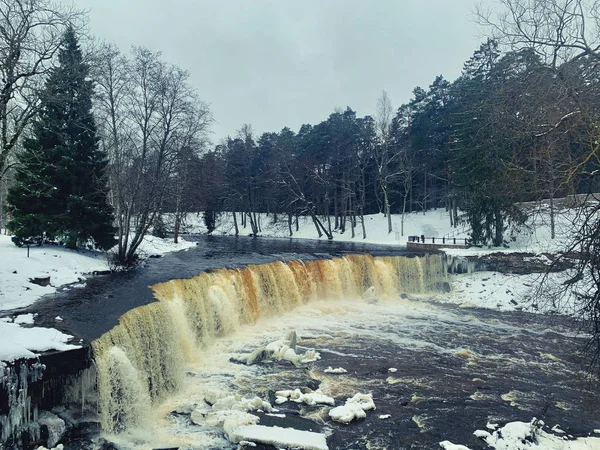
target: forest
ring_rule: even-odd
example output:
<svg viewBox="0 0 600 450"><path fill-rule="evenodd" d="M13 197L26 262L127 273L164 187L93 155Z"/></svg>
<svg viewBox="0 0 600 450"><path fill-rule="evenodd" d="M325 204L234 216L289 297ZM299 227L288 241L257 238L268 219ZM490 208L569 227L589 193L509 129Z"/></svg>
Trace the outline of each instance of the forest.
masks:
<svg viewBox="0 0 600 450"><path fill-rule="evenodd" d="M362 116L349 106L337 108L325 119L316 124L290 124L282 130L255 134L249 120L234 135L221 139L210 136L211 112L184 69L164 61L160 53L138 46L125 53L113 45L81 40L85 13L74 9L58 9L45 0L2 0L2 73L0 165L0 225L14 233L16 244L53 238L75 248L93 243L102 248L118 245L117 260L124 265L135 263L137 247L147 232L164 233L163 214L173 214L175 240L188 213L202 211L209 231L219 214L232 214L236 228L247 226L254 237L261 234L257 213L268 213L274 221L285 221L292 237L299 216L311 217L317 234L331 239L334 231L365 237L364 215L378 212L388 217L388 232L392 231L391 214L400 214L403 234L404 214L445 207L454 226L468 226L473 245L505 246L507 226L522 224L526 217L518 204L543 199L553 200L568 195L598 192L600 93L598 11L593 2L554 0L536 3L500 0L498 12L478 11L477 20L489 29L489 36L473 53L454 82L439 75L426 87L414 87L409 102L395 107L385 90L374 102L374 114ZM96 217L94 229L81 217Z"/></svg>

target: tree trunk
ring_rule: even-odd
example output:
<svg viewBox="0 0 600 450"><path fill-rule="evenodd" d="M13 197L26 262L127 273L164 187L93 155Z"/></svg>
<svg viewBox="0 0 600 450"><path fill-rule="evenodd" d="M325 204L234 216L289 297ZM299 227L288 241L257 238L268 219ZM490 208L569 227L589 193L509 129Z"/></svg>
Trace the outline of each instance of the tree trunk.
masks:
<svg viewBox="0 0 600 450"><path fill-rule="evenodd" d="M387 217L388 229L388 234L392 232L391 207L390 209L390 207L387 189L385 189L384 192L385 212Z"/></svg>
<svg viewBox="0 0 600 450"><path fill-rule="evenodd" d="M234 224L235 234L235 236L238 236L239 234L238 222L237 221L236 212L234 211L232 211Z"/></svg>
<svg viewBox="0 0 600 450"><path fill-rule="evenodd" d="M176 212L175 215L174 234L174 243L177 244L180 231L181 220L181 216L179 212Z"/></svg>

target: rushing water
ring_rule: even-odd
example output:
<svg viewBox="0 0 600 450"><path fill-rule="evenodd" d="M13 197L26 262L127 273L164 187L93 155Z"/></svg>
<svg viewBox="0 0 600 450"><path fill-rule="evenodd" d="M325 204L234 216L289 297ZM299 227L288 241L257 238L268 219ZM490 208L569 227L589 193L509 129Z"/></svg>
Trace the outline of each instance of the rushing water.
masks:
<svg viewBox="0 0 600 450"><path fill-rule="evenodd" d="M325 433L329 449L430 449L446 438L474 449L486 447L471 434L489 422L528 421L534 416L543 418L549 425L559 424L572 435L582 435L600 427L597 381L582 372L576 350L578 343L567 327L542 316L458 308L429 301L429 296L446 276L443 259L438 255L419 257L389 256L390 247L331 245L272 240L201 238L197 248L152 261L144 271L91 280L88 290L56 297L37 308L45 317L64 316L66 329L92 341L96 365L74 383L73 399L80 401L84 393L87 407L98 413L106 439L125 449L237 449L226 437L228 410L216 410L214 405L232 401L230 409L240 408L238 400L258 397L280 409L275 416L254 410L261 423ZM329 420L327 405L274 404L276 390L297 388L309 393L318 388L338 404L358 392L372 394L377 408L363 420L345 426ZM285 337L292 330L298 334L298 352L320 352L321 359L305 363L267 360L251 365L244 364L249 354L271 342ZM66 440L66 449L113 448L94 433L82 436L72 432ZM326 373L327 366L346 368L345 374ZM347 252L369 252L377 255L347 255Z"/></svg>

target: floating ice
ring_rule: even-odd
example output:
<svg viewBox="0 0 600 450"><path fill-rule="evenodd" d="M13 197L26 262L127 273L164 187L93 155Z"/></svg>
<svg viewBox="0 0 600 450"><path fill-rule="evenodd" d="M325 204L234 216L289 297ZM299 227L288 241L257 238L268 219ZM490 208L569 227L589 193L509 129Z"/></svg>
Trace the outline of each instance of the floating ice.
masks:
<svg viewBox="0 0 600 450"><path fill-rule="evenodd" d="M231 436L233 442L248 441L271 445L278 447L291 448L309 450L328 450L325 434L298 430L291 428L271 427L260 425L248 425L237 428Z"/></svg>
<svg viewBox="0 0 600 450"><path fill-rule="evenodd" d="M463 445L458 445L446 440L439 443L440 447L441 447L445 450L469 450L471 449Z"/></svg>
<svg viewBox="0 0 600 450"><path fill-rule="evenodd" d="M366 418L366 410L376 409L371 394L364 394L358 393L346 400L345 405L336 407L329 411L329 416L335 421L347 424L356 419Z"/></svg>
<svg viewBox="0 0 600 450"><path fill-rule="evenodd" d="M333 406L335 403L334 398L324 395L320 390L310 393L303 394L298 388L294 390L283 390L275 392L276 398L275 403L280 404L286 402L288 399L297 403L304 403L310 406L314 406L318 404L325 404Z"/></svg>

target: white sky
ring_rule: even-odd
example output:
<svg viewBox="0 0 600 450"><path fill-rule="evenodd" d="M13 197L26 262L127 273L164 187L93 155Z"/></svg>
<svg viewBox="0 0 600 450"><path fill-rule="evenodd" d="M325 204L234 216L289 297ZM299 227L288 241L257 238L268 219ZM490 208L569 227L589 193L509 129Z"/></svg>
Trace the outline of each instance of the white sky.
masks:
<svg viewBox="0 0 600 450"><path fill-rule="evenodd" d="M476 0L218 0L73 0L76 6L90 10L90 32L97 37L117 45L125 51L132 45L138 45L162 52L165 60L189 70L192 82L203 99L209 103L215 119L213 142L232 134L244 123L250 123L256 132L278 131L285 126L297 131L303 123L315 124L325 119L336 108L350 106L360 115L374 114L376 101L382 90L387 90L396 108L410 99L413 88L418 85L426 88L440 73L451 81L459 75L463 64L484 39L473 20L472 13Z"/></svg>

